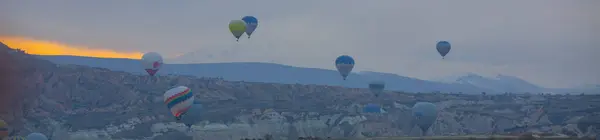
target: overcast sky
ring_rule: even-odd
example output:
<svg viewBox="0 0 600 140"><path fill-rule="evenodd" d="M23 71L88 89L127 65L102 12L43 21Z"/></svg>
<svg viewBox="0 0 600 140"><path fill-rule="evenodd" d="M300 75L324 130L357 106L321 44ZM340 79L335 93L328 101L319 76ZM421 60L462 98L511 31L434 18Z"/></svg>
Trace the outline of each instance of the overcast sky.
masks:
<svg viewBox="0 0 600 140"><path fill-rule="evenodd" d="M385 72L424 79L429 79L470 72L486 75L502 74L516 76L545 87L566 87L587 84L600 84L600 60L594 56L600 49L596 42L600 40L600 0L300 0L198 0L176 1L154 0L103 0L87 1L65 0L2 0L0 4L0 35L25 37L42 40L49 40L72 45L108 49L123 52L158 52L169 58L172 63L250 61L273 62L296 66L334 69L333 61L338 55L345 54L353 56L357 60L356 71L362 70ZM242 39L237 43L226 27L231 19L239 19L246 15L253 15L259 19L259 26L251 40ZM446 59L442 61L435 49L435 43L440 40L448 40L453 46Z"/></svg>

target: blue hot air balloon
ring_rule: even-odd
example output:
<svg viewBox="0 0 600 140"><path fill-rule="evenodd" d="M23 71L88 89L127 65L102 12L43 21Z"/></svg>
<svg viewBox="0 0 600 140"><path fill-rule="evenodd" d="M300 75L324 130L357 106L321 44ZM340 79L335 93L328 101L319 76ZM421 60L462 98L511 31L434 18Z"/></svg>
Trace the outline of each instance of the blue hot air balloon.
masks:
<svg viewBox="0 0 600 140"><path fill-rule="evenodd" d="M376 98L377 97L382 93L385 87L385 82L381 81L374 81L370 83L369 84L369 88L373 94L374 94Z"/></svg>
<svg viewBox="0 0 600 140"><path fill-rule="evenodd" d="M377 104L370 103L366 105L365 105L363 109L363 112L366 113L380 113L382 112L381 107Z"/></svg>
<svg viewBox="0 0 600 140"><path fill-rule="evenodd" d="M337 69L345 81L347 79L345 78L349 75L353 68L355 64L355 62L353 58L347 55L343 55L336 58L335 63Z"/></svg>
<svg viewBox="0 0 600 140"><path fill-rule="evenodd" d="M245 31L248 36L248 38L250 38L252 33L253 33L258 26L258 22L257 18L256 18L253 16L246 16L241 19L246 23L246 29Z"/></svg>
<svg viewBox="0 0 600 140"><path fill-rule="evenodd" d="M444 57L448 54L451 49L451 44L449 42L445 41L439 41L436 46L436 48L438 52L442 57L444 60Z"/></svg>
<svg viewBox="0 0 600 140"><path fill-rule="evenodd" d="M31 133L28 135L26 137L27 140L48 140L47 136L41 133L37 133L37 132L35 133Z"/></svg>
<svg viewBox="0 0 600 140"><path fill-rule="evenodd" d="M432 124L436 121L438 113L436 105L432 103L426 102L418 102L413 106L412 110L413 116L412 126L416 125L422 130L422 134L425 135L427 131Z"/></svg>
<svg viewBox="0 0 600 140"><path fill-rule="evenodd" d="M181 116L181 120L178 120L183 123L188 127L191 127L192 125L201 121L203 113L203 107L200 103L196 102L195 101L193 105L191 105L191 106L187 112Z"/></svg>

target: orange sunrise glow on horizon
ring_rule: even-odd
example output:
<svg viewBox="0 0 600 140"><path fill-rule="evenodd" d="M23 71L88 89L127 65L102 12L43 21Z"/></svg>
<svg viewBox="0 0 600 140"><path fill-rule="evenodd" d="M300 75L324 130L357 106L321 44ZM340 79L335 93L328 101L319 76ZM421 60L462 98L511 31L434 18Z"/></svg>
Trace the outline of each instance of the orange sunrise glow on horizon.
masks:
<svg viewBox="0 0 600 140"><path fill-rule="evenodd" d="M140 59L143 53L139 52L120 52L112 50L104 49L94 49L86 47L69 45L57 42L52 41L31 39L29 38L18 37L0 36L0 42L6 44L9 48L16 49L20 49L24 51L29 54L42 55L61 55L84 56L88 57L111 58L121 58L136 59Z"/></svg>

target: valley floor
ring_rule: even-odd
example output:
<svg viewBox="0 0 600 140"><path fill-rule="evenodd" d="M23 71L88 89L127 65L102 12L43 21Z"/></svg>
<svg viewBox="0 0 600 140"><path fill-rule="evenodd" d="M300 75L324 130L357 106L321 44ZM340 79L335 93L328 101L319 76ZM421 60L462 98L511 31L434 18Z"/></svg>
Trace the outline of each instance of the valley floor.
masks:
<svg viewBox="0 0 600 140"><path fill-rule="evenodd" d="M333 139L336 140L515 140L519 139L519 136L496 135L491 136L489 135L468 135L466 136L437 136L415 137L384 137L370 138L366 138L358 139L360 138L352 139ZM566 140L568 140L579 139L566 136L547 136L545 137L539 137L536 139ZM592 140L594 139L589 139Z"/></svg>

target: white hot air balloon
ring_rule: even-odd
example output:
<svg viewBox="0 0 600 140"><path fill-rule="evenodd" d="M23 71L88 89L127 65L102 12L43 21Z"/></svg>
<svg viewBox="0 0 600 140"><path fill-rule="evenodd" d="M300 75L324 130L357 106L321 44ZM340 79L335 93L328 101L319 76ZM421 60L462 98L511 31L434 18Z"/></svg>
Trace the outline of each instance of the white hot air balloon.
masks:
<svg viewBox="0 0 600 140"><path fill-rule="evenodd" d="M153 76L159 71L162 66L163 62L163 59L161 55L155 52L150 52L143 55L141 60L142 64L142 66L147 73L152 76Z"/></svg>

